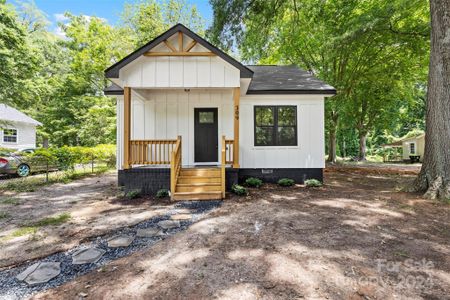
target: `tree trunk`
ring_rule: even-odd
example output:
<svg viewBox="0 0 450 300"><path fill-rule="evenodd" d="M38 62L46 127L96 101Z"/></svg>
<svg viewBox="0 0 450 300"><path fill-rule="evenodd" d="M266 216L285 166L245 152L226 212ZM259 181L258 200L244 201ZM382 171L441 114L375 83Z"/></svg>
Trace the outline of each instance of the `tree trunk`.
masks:
<svg viewBox="0 0 450 300"><path fill-rule="evenodd" d="M330 129L329 134L329 152L327 161L331 163L336 163L336 128L334 127Z"/></svg>
<svg viewBox="0 0 450 300"><path fill-rule="evenodd" d="M431 20L431 50L429 70L427 102L426 123L425 152L423 164L419 175L414 184L414 191L425 191L425 197L433 199L450 199L450 50L450 0L430 0Z"/></svg>
<svg viewBox="0 0 450 300"><path fill-rule="evenodd" d="M361 161L365 161L366 159L366 148L367 134L363 133L365 134L360 133L359 136L359 155L358 159Z"/></svg>

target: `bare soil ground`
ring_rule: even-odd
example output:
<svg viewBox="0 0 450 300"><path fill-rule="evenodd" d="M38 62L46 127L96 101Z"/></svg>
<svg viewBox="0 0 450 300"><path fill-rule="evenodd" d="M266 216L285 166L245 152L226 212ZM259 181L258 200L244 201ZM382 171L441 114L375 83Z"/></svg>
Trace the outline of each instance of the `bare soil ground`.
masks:
<svg viewBox="0 0 450 300"><path fill-rule="evenodd" d="M421 199L420 195L401 192L400 188L415 179L412 175L381 175L370 169L365 172L333 167L326 172L325 186L321 188L306 188L302 186L283 188L266 184L260 189L251 190L250 196L242 198L231 197L225 201L222 207L212 212L208 216L185 231L160 242L153 247L115 261L99 272L92 272L58 288L36 295L35 299L75 299L83 295L90 299L380 299L449 299L450 281L450 205Z"/></svg>
<svg viewBox="0 0 450 300"><path fill-rule="evenodd" d="M124 201L118 198L119 192L117 185L117 172L110 172L103 175L92 176L65 184L56 184L42 188L34 192L16 194L12 193L4 193L0 195L0 211L6 212L7 216L0 219L0 268L15 265L31 259L43 257L59 251L64 251L77 245L88 238L98 236L118 228L135 224L152 217L168 209L172 205L156 205L149 199L145 199ZM71 218L58 220L60 215L67 215ZM40 223L52 223L47 225L40 225ZM54 222L47 218L55 218Z"/></svg>

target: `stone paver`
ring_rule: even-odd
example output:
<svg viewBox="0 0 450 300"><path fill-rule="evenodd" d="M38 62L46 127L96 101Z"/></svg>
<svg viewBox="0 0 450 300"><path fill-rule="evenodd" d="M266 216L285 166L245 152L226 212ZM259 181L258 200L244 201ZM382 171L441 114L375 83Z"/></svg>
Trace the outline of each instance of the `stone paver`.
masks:
<svg viewBox="0 0 450 300"><path fill-rule="evenodd" d="M158 236L164 235L164 233L158 228L152 228L154 227L150 228L138 229L136 234L138 237L142 237L146 238Z"/></svg>
<svg viewBox="0 0 450 300"><path fill-rule="evenodd" d="M165 220L158 222L158 226L159 226L164 229L168 229L177 228L181 226L180 222L176 220Z"/></svg>
<svg viewBox="0 0 450 300"><path fill-rule="evenodd" d="M84 249L81 249L75 252L72 256L72 263L74 264L78 264L95 263L101 258L106 251L101 249L93 248L88 248Z"/></svg>
<svg viewBox="0 0 450 300"><path fill-rule="evenodd" d="M38 262L29 267L20 274L15 277L21 281L25 281L29 285L33 285L47 282L60 274L61 271L60 266L60 262Z"/></svg>
<svg viewBox="0 0 450 300"><path fill-rule="evenodd" d="M173 220L188 220L192 219L192 215L190 214L175 214L177 215L172 215L171 218Z"/></svg>
<svg viewBox="0 0 450 300"><path fill-rule="evenodd" d="M108 247L116 248L117 247L126 247L130 245L133 242L134 238L134 237L122 234L123 235L119 235L115 236L108 240Z"/></svg>

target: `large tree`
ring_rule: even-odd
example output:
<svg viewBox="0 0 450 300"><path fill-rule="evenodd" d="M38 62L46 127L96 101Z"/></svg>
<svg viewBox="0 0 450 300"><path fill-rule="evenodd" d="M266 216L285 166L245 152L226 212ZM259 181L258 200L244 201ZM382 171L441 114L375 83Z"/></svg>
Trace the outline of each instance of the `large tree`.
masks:
<svg viewBox="0 0 450 300"><path fill-rule="evenodd" d="M428 15L426 3L422 0L365 1L349 0L322 1L318 0L291 0L287 1L265 0L211 0L214 10L215 21L209 31L210 39L229 49L238 46L244 59L261 63L296 64L310 71L320 78L336 87L338 95L326 101L326 126L329 143L328 149L330 162L336 160L336 135L343 115L348 114L347 108L353 113L358 113L352 126L358 127L361 144L360 158L364 158L365 143L367 132L373 129L374 120L385 119L383 115L387 110L383 106L387 99L386 94L379 98L381 91L393 91L394 87L409 89L413 84L404 84L423 66L427 56ZM392 101L404 101L403 98L395 97ZM371 86L372 81L381 82Z"/></svg>
<svg viewBox="0 0 450 300"><path fill-rule="evenodd" d="M425 153L424 159L421 171L415 183L415 189L419 191L426 191L425 196L432 198L450 199L450 49L450 0L430 0L431 16L431 52L429 68L428 93L427 99Z"/></svg>

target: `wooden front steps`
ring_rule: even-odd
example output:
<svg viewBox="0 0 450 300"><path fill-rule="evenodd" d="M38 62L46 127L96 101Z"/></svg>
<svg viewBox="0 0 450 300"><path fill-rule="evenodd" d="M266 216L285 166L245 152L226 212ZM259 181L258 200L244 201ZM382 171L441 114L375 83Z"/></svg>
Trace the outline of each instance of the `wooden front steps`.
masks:
<svg viewBox="0 0 450 300"><path fill-rule="evenodd" d="M221 184L221 172L220 168L181 168L173 197L173 200L213 200L222 199Z"/></svg>

